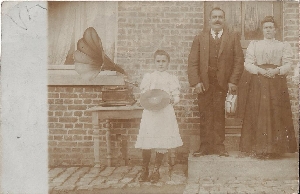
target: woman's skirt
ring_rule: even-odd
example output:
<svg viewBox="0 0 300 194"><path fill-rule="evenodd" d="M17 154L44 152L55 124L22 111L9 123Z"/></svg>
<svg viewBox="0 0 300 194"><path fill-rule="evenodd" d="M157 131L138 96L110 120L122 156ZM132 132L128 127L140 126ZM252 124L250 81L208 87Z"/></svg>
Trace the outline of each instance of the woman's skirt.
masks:
<svg viewBox="0 0 300 194"><path fill-rule="evenodd" d="M275 78L268 78L261 75L251 75L251 79L248 80L248 91L246 96L239 96L239 98L244 98L245 108L243 116L244 117L240 143L240 150L243 152L254 152L258 154L279 153L292 153L297 151L297 147L296 142L289 95L285 76L276 75Z"/></svg>
<svg viewBox="0 0 300 194"><path fill-rule="evenodd" d="M142 116L139 133L137 137L137 142L136 140L135 148L148 149L156 148L167 149L175 148L181 146L183 143L179 133L179 130L176 118L175 112L172 105L168 105L168 106L161 110L157 111L152 111L144 110Z"/></svg>

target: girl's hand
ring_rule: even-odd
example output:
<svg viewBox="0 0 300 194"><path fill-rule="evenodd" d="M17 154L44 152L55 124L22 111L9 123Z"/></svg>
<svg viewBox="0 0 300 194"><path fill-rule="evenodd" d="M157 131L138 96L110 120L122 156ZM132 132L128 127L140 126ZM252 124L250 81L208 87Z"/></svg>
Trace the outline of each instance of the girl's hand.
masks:
<svg viewBox="0 0 300 194"><path fill-rule="evenodd" d="M150 90L148 89L143 89L145 90L141 90L140 93L142 94L147 92L148 91Z"/></svg>
<svg viewBox="0 0 300 194"><path fill-rule="evenodd" d="M171 101L170 99L172 105L178 104L180 100L181 99L177 96L172 98L171 97Z"/></svg>

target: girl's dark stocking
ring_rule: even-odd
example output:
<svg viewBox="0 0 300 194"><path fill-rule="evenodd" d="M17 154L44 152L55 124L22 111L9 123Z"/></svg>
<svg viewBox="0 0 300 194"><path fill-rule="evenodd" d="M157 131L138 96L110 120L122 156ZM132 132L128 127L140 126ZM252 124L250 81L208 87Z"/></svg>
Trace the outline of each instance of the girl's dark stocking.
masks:
<svg viewBox="0 0 300 194"><path fill-rule="evenodd" d="M162 162L164 155L165 154L161 153L156 152L155 164L153 172L150 178L150 180L153 184L154 183L158 182L160 178L159 169L162 163Z"/></svg>
<svg viewBox="0 0 300 194"><path fill-rule="evenodd" d="M144 182L148 180L149 172L149 166L151 155L151 150L149 149L143 149L142 154L142 159L143 157L142 164L142 171L140 176L139 179L140 182Z"/></svg>

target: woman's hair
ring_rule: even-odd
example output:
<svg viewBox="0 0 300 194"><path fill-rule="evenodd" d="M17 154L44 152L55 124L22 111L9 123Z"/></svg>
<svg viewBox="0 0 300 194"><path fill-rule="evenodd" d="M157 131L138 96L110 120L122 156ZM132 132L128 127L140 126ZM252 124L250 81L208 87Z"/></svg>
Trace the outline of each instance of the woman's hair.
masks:
<svg viewBox="0 0 300 194"><path fill-rule="evenodd" d="M154 59L155 59L157 55L163 55L167 57L169 63L170 61L170 56L166 51L162 50L157 50L154 54Z"/></svg>
<svg viewBox="0 0 300 194"><path fill-rule="evenodd" d="M262 25L267 22L269 22L274 23L275 29L277 26L277 25L275 21L273 16L267 16L261 21L261 25Z"/></svg>

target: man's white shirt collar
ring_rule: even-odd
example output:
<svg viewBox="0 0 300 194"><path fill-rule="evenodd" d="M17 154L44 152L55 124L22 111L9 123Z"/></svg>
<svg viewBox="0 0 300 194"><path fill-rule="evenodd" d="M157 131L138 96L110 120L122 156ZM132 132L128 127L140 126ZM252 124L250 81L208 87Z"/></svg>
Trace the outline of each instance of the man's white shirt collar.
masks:
<svg viewBox="0 0 300 194"><path fill-rule="evenodd" d="M211 29L211 34L214 39L215 39L216 34L215 31ZM220 32L219 30L218 37L218 38L222 38L221 37L223 33L223 28Z"/></svg>

